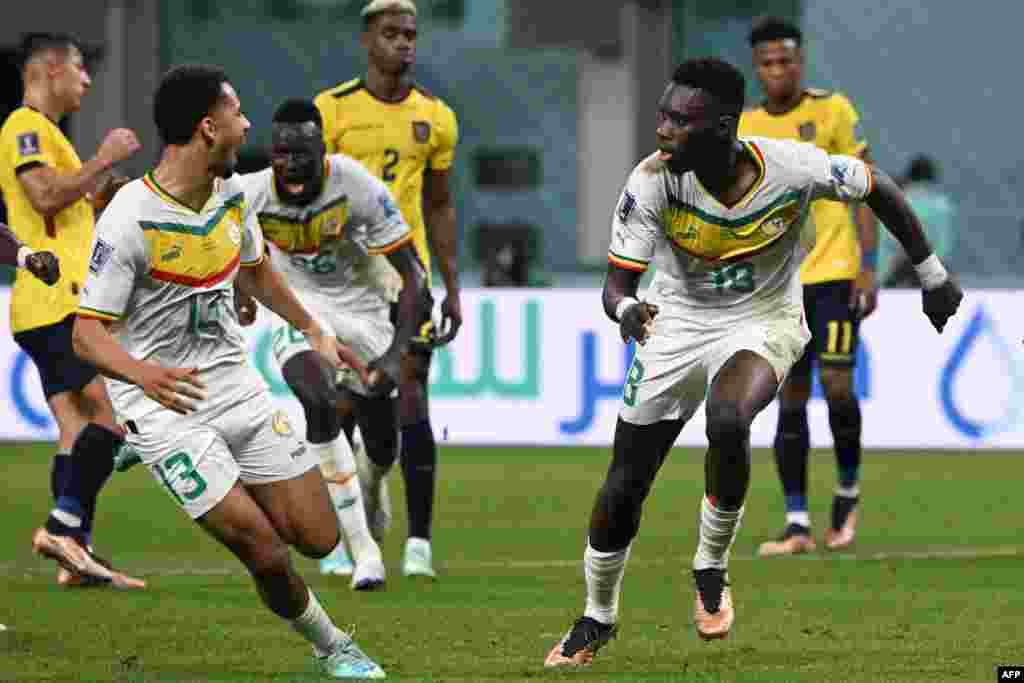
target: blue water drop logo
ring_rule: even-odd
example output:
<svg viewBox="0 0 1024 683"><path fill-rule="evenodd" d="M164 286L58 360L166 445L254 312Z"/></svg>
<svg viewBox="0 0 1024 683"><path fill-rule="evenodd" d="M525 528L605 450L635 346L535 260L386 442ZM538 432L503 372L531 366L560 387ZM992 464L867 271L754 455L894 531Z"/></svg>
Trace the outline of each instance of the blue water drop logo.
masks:
<svg viewBox="0 0 1024 683"><path fill-rule="evenodd" d="M1024 409L1024 374L1018 355L999 332L994 321L983 308L979 306L942 371L940 383L940 400L948 418L954 427L964 435L977 441L1019 425ZM957 401L954 389L957 379L964 371L970 358L979 351L981 342L988 342L1005 374L1001 379L1008 383L1008 388L1002 407L1002 414L987 421L968 416Z"/></svg>

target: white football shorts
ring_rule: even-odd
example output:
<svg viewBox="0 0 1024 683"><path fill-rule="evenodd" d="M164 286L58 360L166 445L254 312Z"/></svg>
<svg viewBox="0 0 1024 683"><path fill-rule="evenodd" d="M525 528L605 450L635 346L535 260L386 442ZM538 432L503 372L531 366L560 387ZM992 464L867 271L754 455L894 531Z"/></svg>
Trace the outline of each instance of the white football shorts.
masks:
<svg viewBox="0 0 1024 683"><path fill-rule="evenodd" d="M790 369L801 356L810 338L801 303L772 307L768 311L730 319L728 323L705 310L681 305L656 297L648 299L659 307L653 331L646 344L638 347L626 379L620 417L631 424L645 425L664 420L690 419L705 399L709 386L723 365L740 350L749 350L766 359L772 366L781 386Z"/></svg>

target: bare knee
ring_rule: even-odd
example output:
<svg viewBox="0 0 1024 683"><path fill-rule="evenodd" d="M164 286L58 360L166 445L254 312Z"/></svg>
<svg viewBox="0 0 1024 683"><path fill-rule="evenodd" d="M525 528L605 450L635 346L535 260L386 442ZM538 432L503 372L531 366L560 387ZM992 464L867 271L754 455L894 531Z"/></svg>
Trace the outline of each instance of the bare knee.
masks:
<svg viewBox="0 0 1024 683"><path fill-rule="evenodd" d="M791 377L783 384L779 392L780 407L784 411L798 410L804 407L808 403L811 392L811 382L801 377Z"/></svg>
<svg viewBox="0 0 1024 683"><path fill-rule="evenodd" d="M820 371L820 378L827 402L831 404L848 402L854 398L853 372L851 367L822 367Z"/></svg>
<svg viewBox="0 0 1024 683"><path fill-rule="evenodd" d="M232 544L232 549L239 557L254 577L286 575L290 570L289 548L282 539L276 536L269 538L247 536Z"/></svg>
<svg viewBox="0 0 1024 683"><path fill-rule="evenodd" d="M752 418L744 414L739 405L733 401L717 401L708 404L707 413L706 434L711 446L715 448L723 448L728 450L738 446L744 446L749 439Z"/></svg>

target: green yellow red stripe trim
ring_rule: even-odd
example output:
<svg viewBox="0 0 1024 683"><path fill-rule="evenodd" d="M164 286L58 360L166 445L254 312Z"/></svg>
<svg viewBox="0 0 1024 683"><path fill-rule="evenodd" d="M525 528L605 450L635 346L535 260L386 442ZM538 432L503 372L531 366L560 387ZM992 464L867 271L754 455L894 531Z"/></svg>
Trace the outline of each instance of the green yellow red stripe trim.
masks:
<svg viewBox="0 0 1024 683"><path fill-rule="evenodd" d="M404 245L412 240L412 233L407 233L406 235L388 244L381 247L366 250L369 255L386 255L392 253Z"/></svg>
<svg viewBox="0 0 1024 683"><path fill-rule="evenodd" d="M77 312L78 317L97 319L103 321L116 321L120 319L121 315L80 305Z"/></svg>
<svg viewBox="0 0 1024 683"><path fill-rule="evenodd" d="M620 256L609 250L608 257L609 262L618 267L637 272L645 272L649 264L645 262Z"/></svg>
<svg viewBox="0 0 1024 683"><path fill-rule="evenodd" d="M259 265L263 263L265 257L263 253L261 253L259 258L255 260L251 261L242 261L240 264L241 267L254 267Z"/></svg>
<svg viewBox="0 0 1024 683"><path fill-rule="evenodd" d="M240 258L237 253L222 271L203 278L192 277L187 275L154 269L150 270L150 276L160 281L194 287L208 287L218 283L230 275L239 264Z"/></svg>

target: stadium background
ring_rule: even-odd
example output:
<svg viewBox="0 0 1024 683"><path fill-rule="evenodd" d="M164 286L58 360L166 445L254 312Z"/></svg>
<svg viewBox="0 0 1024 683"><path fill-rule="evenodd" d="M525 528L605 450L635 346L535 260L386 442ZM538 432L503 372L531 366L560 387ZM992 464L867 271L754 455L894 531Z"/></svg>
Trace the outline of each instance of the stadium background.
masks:
<svg viewBox="0 0 1024 683"><path fill-rule="evenodd" d="M749 76L750 99L758 96L745 37L754 10L798 18L807 36L807 84L847 91L862 113L874 159L894 175L922 150L939 159L947 188L960 205L960 240L950 262L969 290L963 313L940 340L926 334L903 293L884 292L879 312L864 328L864 364L859 379L867 446L913 446L915 437L906 429L906 386L919 386L924 400L913 409L914 421L938 428L919 430L920 447L1024 446L1024 425L1018 420L1024 389L1020 322L1009 293L1021 283L1015 265L1024 250L1019 187L1024 174L1011 134L1021 92L999 84L1012 82L1014 65L996 54L1016 37L1012 28L1024 9L995 2L987 14L956 5L936 10L924 2L873 3L871 11L821 0L707 3L690 0L614 3L423 0L416 77L459 112L461 135L454 181L468 318L465 331L434 367L437 437L456 443L606 443L610 438L622 360L598 301L611 211L630 166L652 147L654 106L673 63L688 55L717 53L742 66ZM360 1L352 0L64 2L37 1L0 29L0 53L11 55L21 31L42 28L73 30L99 57L94 63L94 91L66 125L83 156L90 154L108 128L126 124L139 132L144 149L126 165L136 174L151 166L159 152L150 112L152 87L164 67L189 60L225 65L254 124L244 155L247 168L263 165L272 108L285 97L313 93L363 72L366 60L358 43ZM8 337L0 346L0 395L13 419L0 426L0 438L41 438L54 434L30 366ZM566 431L553 421L528 434L500 415L560 415L586 403L596 406L594 418ZM497 377L510 381L534 373L533 386L513 393L479 380L486 353L495 353ZM518 301L543 308L552 322L533 330L515 309ZM20 100L17 70L9 64L0 85L8 110ZM823 401L812 407L815 445L829 445ZM602 371L598 399L584 393L590 352ZM774 413L759 418L754 444L768 445ZM552 309L570 299L579 315L557 320ZM473 287L494 284L529 284L528 293ZM699 445L702 431L699 419L684 435L684 443ZM494 310L500 311L497 336L485 329ZM497 264L501 253L520 257L508 268ZM930 363L899 364L909 353ZM965 49L962 35L985 33ZM261 327L251 336L254 352L265 332Z"/></svg>
<svg viewBox="0 0 1024 683"><path fill-rule="evenodd" d="M713 651L679 634L693 598L680 571L694 546L692 522L700 492L703 421L696 417L654 490L627 580L628 629L607 654L610 680L677 680L692 665L690 680L990 680L996 664L1019 663L1024 593L1020 587L1019 483L1024 473L1024 332L1020 307L1024 167L1015 136L1022 97L1015 57L1024 5L985 0L969 3L788 1L421 0L417 79L452 104L462 126L455 173L466 321L463 333L433 364L432 407L443 463L436 535L443 581L427 590L397 579L383 595L361 602L302 563L320 594L359 624L360 638L400 680L486 680L530 680L544 652L578 608L585 513L606 464L609 443L628 354L599 307L611 212L628 169L651 148L655 103L675 61L713 52L742 66L757 97L745 36L753 14L774 13L798 19L806 35L807 84L847 91L860 111L875 160L895 175L920 151L936 157L960 209L960 240L950 263L966 286L964 306L940 338L927 327L914 291L884 291L877 314L866 323L857 382L865 423L865 523L852 553L781 564L753 562L755 544L778 531L783 509L770 453L757 450L749 509L733 558L741 611L737 638ZM0 338L0 453L5 515L0 553L0 680L274 680L302 668L304 652L255 606L250 584L232 558L197 533L140 468L116 477L100 503L100 544L152 582L145 596L61 595L52 582L52 567L27 552L29 530L45 517L49 444L54 432L32 366L5 333ZM0 27L0 117L20 102L19 74L10 59L23 30L65 30L80 36L95 53L93 90L66 126L83 159L92 154L107 129L124 125L138 131L144 150L125 165L135 175L152 166L159 153L151 112L151 93L164 68L187 60L225 65L253 122L244 162L259 165L274 105L287 96L305 95L363 73L357 0L34 0L7 14ZM830 449L813 455L811 515L824 522L835 474ZM268 356L265 316L248 333L253 356L283 404L298 416ZM525 257L525 268L505 274L525 287L495 287L502 244ZM809 407L815 447L831 445L821 393ZM772 407L754 423L754 446L769 446L776 416ZM402 533L391 533L386 557L397 557ZM580 445L580 449L523 449L530 445Z"/></svg>

